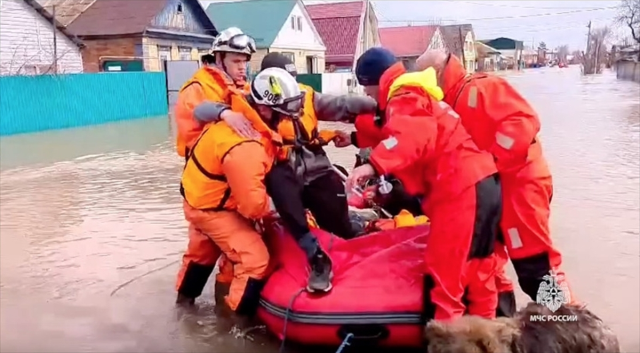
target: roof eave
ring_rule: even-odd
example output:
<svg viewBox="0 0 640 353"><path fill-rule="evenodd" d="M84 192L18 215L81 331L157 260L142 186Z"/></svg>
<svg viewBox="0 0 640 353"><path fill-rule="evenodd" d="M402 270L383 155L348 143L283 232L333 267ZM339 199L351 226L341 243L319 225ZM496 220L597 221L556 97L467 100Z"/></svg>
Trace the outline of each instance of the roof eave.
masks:
<svg viewBox="0 0 640 353"><path fill-rule="evenodd" d="M50 22L54 24L55 28L67 37L71 41L80 49L84 48L85 44L75 35L68 31L65 26L54 18L52 14L51 14L35 0L24 0L24 2L35 10L39 14Z"/></svg>

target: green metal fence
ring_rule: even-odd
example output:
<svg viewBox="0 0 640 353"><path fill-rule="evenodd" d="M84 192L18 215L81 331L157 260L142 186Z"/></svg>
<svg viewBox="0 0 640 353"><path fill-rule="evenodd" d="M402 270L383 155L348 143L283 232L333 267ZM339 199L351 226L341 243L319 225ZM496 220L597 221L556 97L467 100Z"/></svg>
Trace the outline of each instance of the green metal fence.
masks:
<svg viewBox="0 0 640 353"><path fill-rule="evenodd" d="M168 111L165 73L160 72L124 72L120 73L110 73L0 77L0 136L92 125L116 121L166 115Z"/></svg>
<svg viewBox="0 0 640 353"><path fill-rule="evenodd" d="M322 74L301 74L297 75L297 82L302 83L312 87L316 92L322 92Z"/></svg>

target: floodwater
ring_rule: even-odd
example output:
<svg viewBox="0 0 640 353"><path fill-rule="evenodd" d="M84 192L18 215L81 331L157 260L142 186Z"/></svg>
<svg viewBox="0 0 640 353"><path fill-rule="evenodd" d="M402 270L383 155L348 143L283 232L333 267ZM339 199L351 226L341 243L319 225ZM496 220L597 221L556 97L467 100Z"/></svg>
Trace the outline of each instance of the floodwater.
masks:
<svg viewBox="0 0 640 353"><path fill-rule="evenodd" d="M86 128L11 137L0 139L0 220L1 302L0 351L5 352L277 352L279 346L265 335L256 334L253 341L231 337L224 323L217 323L212 308L212 291L207 289L198 313L186 315L174 309L174 282L181 254L186 244L186 232L177 185L182 161L173 153L168 119L160 118ZM639 320L640 277L639 273L640 171L640 85L617 81L612 73L583 79L577 68L561 69L535 69L507 77L537 109L543 121L542 142L554 174L555 188L552 225L557 242L565 254L565 268L577 295L618 332L625 351L640 351ZM330 151L335 161L351 166L354 150Z"/></svg>

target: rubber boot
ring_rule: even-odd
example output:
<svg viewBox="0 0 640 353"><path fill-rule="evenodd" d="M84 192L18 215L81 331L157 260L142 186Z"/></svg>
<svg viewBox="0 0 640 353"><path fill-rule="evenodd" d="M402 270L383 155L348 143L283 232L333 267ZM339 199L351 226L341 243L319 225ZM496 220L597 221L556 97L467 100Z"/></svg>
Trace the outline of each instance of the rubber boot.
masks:
<svg viewBox="0 0 640 353"><path fill-rule="evenodd" d="M329 292L332 288L331 280L333 276L331 260L328 256L320 247L315 237L310 233L306 233L299 241L299 246L305 251L311 268L310 275L308 280L307 289L310 292Z"/></svg>
<svg viewBox="0 0 640 353"><path fill-rule="evenodd" d="M214 291L214 295L216 306L222 305L226 305L225 304L224 298L229 294L230 284L231 283L226 283L218 281L215 282Z"/></svg>
<svg viewBox="0 0 640 353"><path fill-rule="evenodd" d="M178 293L176 301L176 305L183 306L194 306L195 304L195 298L189 297L183 294L179 293Z"/></svg>
<svg viewBox="0 0 640 353"><path fill-rule="evenodd" d="M506 291L498 293L498 306L496 312L496 317L514 317L516 310L516 300L515 295L513 291Z"/></svg>

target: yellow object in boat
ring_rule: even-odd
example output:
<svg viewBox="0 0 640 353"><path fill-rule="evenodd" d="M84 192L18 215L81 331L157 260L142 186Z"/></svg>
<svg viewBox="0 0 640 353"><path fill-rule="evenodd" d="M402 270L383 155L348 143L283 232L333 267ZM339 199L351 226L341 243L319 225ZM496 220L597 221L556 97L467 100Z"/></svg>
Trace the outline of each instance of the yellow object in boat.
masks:
<svg viewBox="0 0 640 353"><path fill-rule="evenodd" d="M413 214L406 210L402 210L398 215L394 217L395 228L408 227L415 226L429 223L429 219L423 215L416 217L415 218Z"/></svg>

